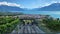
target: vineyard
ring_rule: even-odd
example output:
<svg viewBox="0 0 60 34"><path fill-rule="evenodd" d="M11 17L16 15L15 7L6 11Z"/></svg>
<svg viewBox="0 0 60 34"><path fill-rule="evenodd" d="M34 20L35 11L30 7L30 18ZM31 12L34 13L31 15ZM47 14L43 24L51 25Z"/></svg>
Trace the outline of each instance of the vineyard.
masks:
<svg viewBox="0 0 60 34"><path fill-rule="evenodd" d="M12 31L16 26L19 22L19 19L18 18L6 17L0 17L0 34L6 34L12 32Z"/></svg>

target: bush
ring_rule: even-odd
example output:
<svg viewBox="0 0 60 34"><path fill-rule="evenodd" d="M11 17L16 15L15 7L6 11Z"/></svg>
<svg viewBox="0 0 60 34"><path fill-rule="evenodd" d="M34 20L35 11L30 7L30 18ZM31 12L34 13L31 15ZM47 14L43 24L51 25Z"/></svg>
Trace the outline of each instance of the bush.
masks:
<svg viewBox="0 0 60 34"><path fill-rule="evenodd" d="M43 19L43 21L42 22L46 24L46 28L47 26L50 30L57 31L57 32L60 31L60 20L54 19L56 20L50 19Z"/></svg>
<svg viewBox="0 0 60 34"><path fill-rule="evenodd" d="M4 19L8 21L5 21L5 23L2 21L3 24L0 25L0 32L1 34L6 33L10 33L16 26L19 22L19 19L18 18L14 19L12 19L8 18L10 19L4 18ZM12 20L13 20L13 21L12 22ZM10 22L9 23L9 21L10 21Z"/></svg>

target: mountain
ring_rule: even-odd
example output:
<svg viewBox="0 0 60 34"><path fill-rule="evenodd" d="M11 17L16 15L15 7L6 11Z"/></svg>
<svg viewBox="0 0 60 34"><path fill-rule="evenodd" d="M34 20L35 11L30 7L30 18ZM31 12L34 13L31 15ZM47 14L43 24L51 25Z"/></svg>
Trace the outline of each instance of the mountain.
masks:
<svg viewBox="0 0 60 34"><path fill-rule="evenodd" d="M36 10L39 11L60 11L60 3L55 3L51 4L51 5L40 8L38 8L32 9L36 11Z"/></svg>
<svg viewBox="0 0 60 34"><path fill-rule="evenodd" d="M23 11L25 10L19 7L11 6L4 5L0 5L0 11Z"/></svg>

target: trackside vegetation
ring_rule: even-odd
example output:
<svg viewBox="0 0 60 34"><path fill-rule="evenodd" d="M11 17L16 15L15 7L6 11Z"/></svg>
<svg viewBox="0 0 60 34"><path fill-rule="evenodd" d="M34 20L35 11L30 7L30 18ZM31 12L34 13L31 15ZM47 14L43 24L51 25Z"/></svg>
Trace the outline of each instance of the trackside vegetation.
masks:
<svg viewBox="0 0 60 34"><path fill-rule="evenodd" d="M52 31L55 32L60 32L60 19L59 18L55 19L51 18L46 18L42 20L42 24L43 22L46 26L48 28Z"/></svg>
<svg viewBox="0 0 60 34"><path fill-rule="evenodd" d="M0 17L0 34L7 34L11 32L12 32L12 30L16 27L19 22L19 19L18 18L6 17Z"/></svg>

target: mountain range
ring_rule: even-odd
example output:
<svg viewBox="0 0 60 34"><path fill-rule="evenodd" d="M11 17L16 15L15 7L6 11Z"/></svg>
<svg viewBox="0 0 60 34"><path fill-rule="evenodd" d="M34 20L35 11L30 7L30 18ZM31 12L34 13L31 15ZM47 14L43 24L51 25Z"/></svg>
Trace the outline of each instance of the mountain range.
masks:
<svg viewBox="0 0 60 34"><path fill-rule="evenodd" d="M31 10L36 11L60 11L60 3L54 3L48 6L46 6L39 8L35 8ZM29 9L24 9L19 7L11 6L4 5L0 5L0 11L24 11Z"/></svg>
<svg viewBox="0 0 60 34"><path fill-rule="evenodd" d="M55 3L51 4L51 5L39 8L36 8L32 10L39 11L60 11L60 3Z"/></svg>
<svg viewBox="0 0 60 34"><path fill-rule="evenodd" d="M0 5L0 11L23 11L25 10L19 7L11 6L4 5Z"/></svg>

